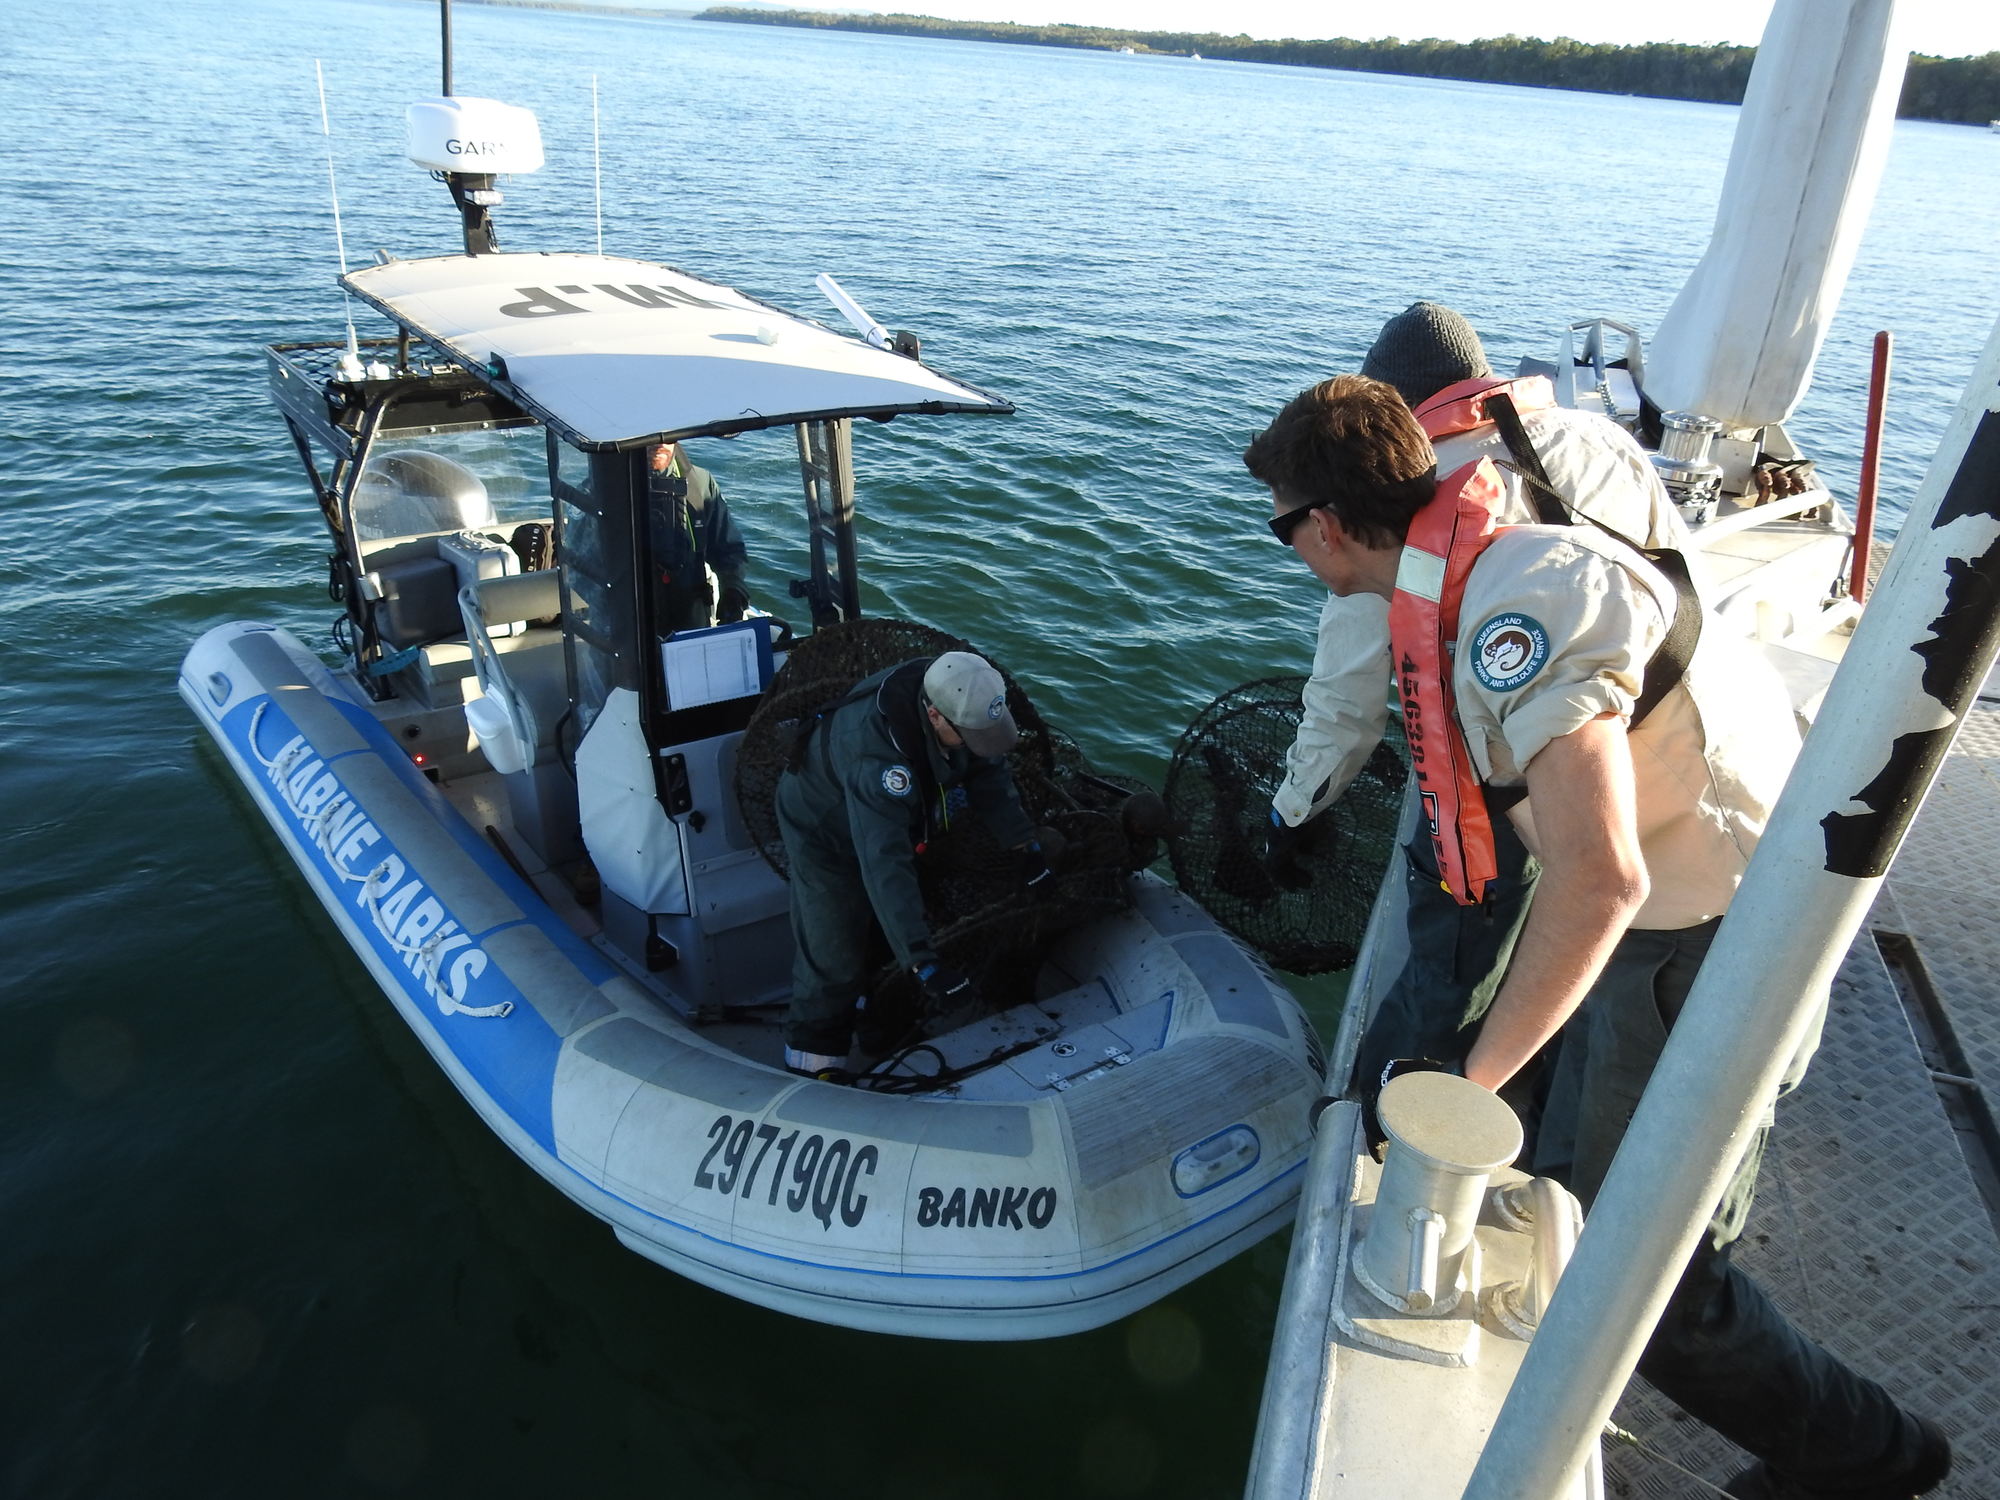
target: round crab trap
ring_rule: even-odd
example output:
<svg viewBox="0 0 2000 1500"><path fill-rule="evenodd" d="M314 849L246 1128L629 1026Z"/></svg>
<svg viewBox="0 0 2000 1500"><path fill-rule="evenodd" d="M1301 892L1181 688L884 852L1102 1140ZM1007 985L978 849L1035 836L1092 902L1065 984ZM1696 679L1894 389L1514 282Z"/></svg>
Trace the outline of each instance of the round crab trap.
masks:
<svg viewBox="0 0 2000 1500"><path fill-rule="evenodd" d="M1387 735L1343 794L1304 826L1282 862L1266 857L1271 800L1285 774L1285 757L1302 720L1304 677L1257 680L1226 691L1203 710L1178 742L1167 774L1164 799L1174 828L1166 843L1178 886L1279 969L1304 976L1343 970L1354 963L1377 891L1394 851L1407 765L1400 724L1393 717Z"/></svg>
<svg viewBox="0 0 2000 1500"><path fill-rule="evenodd" d="M1020 855L999 845L976 817L955 818L949 834L933 839L917 862L927 919L942 962L971 976L987 1011L1029 1001L1049 944L1065 930L1130 906L1127 876L1155 860L1167 823L1161 799L1140 781L1095 773L1074 741L1046 724L1015 680L996 661L1021 738L1007 758L1021 805L1034 823L1055 876L1055 892L1038 900L1022 895ZM916 658L977 647L921 623L866 617L823 629L795 645L748 726L738 748L735 787L747 829L774 870L789 875L775 806L776 787L791 758L800 725L872 674ZM915 1015L922 1009L914 978L887 961L868 990L870 1011Z"/></svg>

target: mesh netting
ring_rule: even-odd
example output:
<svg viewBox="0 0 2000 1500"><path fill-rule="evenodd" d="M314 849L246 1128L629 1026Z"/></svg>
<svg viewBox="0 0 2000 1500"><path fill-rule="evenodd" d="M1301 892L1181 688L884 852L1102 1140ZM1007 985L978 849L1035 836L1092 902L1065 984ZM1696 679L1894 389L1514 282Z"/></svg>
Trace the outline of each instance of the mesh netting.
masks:
<svg viewBox="0 0 2000 1500"><path fill-rule="evenodd" d="M1045 723L1015 681L995 662L1005 680L1008 704L1022 735L1008 759L1022 807L1035 824L1056 877L1053 894L1033 901L1019 893L1019 856L998 844L977 817L957 817L948 833L931 841L917 864L929 924L941 961L970 975L988 1012L1029 1001L1050 940L1071 927L1130 906L1127 875L1154 860L1166 818L1158 797L1140 781L1094 773L1077 744ZM867 675L912 659L977 648L963 640L914 622L870 618L821 629L794 647L750 722L738 749L735 790L748 831L774 869L789 876L774 803L778 780L791 756L799 721L840 698ZM890 960L884 944L884 967L867 990L875 1029L898 1030L889 1017L915 1018L919 1010L916 982Z"/></svg>
<svg viewBox="0 0 2000 1500"><path fill-rule="evenodd" d="M1284 778L1285 756L1301 722L1303 677L1283 677L1250 682L1219 696L1192 723L1177 746L1166 778L1165 799L1176 831L1168 839L1169 856L1179 887L1279 968L1302 976L1345 969L1353 964L1377 890L1393 852L1406 770L1400 724L1392 717L1388 734L1348 789L1328 808L1302 827L1290 864L1274 869L1265 857L1271 799Z"/></svg>

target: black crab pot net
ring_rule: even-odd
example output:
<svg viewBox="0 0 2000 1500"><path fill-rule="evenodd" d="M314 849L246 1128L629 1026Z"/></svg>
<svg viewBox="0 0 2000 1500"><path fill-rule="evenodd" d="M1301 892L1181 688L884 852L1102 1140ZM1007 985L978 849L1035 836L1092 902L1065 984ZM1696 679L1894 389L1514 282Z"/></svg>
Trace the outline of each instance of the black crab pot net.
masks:
<svg viewBox="0 0 2000 1500"><path fill-rule="evenodd" d="M1393 853L1407 768L1400 724L1392 717L1388 733L1348 789L1302 829L1286 860L1272 862L1266 853L1272 797L1284 778L1286 753L1302 720L1302 676L1253 680L1220 695L1192 722L1175 749L1165 782L1165 800L1174 831L1167 840L1170 863L1179 887L1278 968L1301 976L1340 971L1353 965L1383 873Z"/></svg>
<svg viewBox="0 0 2000 1500"><path fill-rule="evenodd" d="M1158 796L1140 781L1094 773L1074 741L1046 724L1014 679L995 661L1005 680L1008 704L1021 733L1008 759L1022 807L1035 824L1056 877L1054 892L1034 899L1021 892L1021 856L997 844L977 817L957 817L947 835L932 840L917 862L929 924L941 962L970 976L979 993L981 1010L996 1011L1034 999L1036 983L1051 942L1065 930L1130 907L1129 875L1154 860L1166 821ZM978 648L926 625L885 618L867 618L822 629L795 645L775 678L739 744L735 780L739 809L763 856L782 877L790 875L775 809L776 786L791 757L800 725L875 672L913 659ZM868 1008L881 1028L885 1017L914 1017L921 1010L915 978L895 965L884 942L882 970L868 989Z"/></svg>

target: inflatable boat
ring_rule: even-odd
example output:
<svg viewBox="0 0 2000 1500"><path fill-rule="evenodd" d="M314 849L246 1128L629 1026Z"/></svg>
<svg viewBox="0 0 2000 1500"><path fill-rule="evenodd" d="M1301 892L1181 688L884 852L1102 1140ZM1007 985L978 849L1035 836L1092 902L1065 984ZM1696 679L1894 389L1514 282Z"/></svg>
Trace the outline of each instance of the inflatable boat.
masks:
<svg viewBox="0 0 2000 1500"><path fill-rule="evenodd" d="M488 171L528 170L541 156L527 112L446 96L411 109L411 155L444 175L465 218L466 254L377 264L341 280L391 325L382 337L271 347L270 381L328 528L337 661L269 623L233 622L205 633L186 655L178 686L340 932L450 1080L502 1141L633 1250L696 1281L765 1306L854 1328L959 1339L1039 1338L1094 1327L1143 1306L1290 1222L1324 1064L1312 1029L1282 983L1194 902L1149 872L1143 838L1023 946L1012 922L1014 967L978 1013L937 1018L879 1088L802 1078L780 1066L792 947L786 881L744 789L759 725L785 724L819 689L795 671L817 642L858 628L851 422L921 414L1008 415L1007 402L926 367L915 339L883 330L843 296L855 337L659 264L594 255L499 253L486 214L492 178L457 172L446 142L478 138ZM775 428L794 431L804 492L798 638L769 616L673 631L660 618L648 454L659 445ZM1098 800L1071 815L1112 828L1124 788L1085 774Z"/></svg>

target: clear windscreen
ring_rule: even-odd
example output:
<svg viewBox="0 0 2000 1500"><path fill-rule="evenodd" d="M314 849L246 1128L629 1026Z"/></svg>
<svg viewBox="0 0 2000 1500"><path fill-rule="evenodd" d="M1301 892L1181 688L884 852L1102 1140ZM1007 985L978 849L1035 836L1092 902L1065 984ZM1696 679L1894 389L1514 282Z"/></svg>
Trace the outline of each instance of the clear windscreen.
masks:
<svg viewBox="0 0 2000 1500"><path fill-rule="evenodd" d="M470 530L509 529L523 521L547 521L551 515L544 434L536 427L455 433L378 441L355 488L351 507L356 537L363 547L386 539Z"/></svg>

